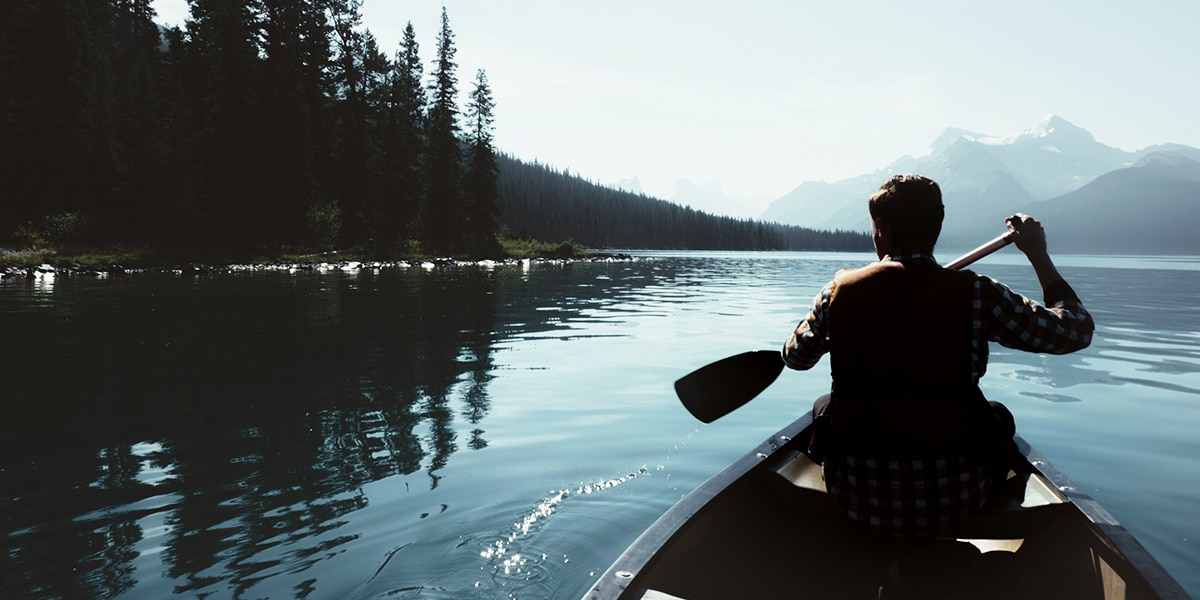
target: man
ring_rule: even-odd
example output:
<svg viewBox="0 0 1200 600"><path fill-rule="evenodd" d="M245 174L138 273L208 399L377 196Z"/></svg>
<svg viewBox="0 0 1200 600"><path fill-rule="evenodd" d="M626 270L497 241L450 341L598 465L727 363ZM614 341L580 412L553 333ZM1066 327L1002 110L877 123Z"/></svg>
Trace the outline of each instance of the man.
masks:
<svg viewBox="0 0 1200 600"><path fill-rule="evenodd" d="M824 467L827 491L852 520L879 532L899 536L944 534L965 523L984 504L995 482L1003 482L1015 427L1010 413L1001 404L987 402L977 384L985 372L989 341L1023 351L1063 355L1089 346L1094 328L1093 319L1051 261L1041 223L1024 214L1007 219L1015 244L1028 257L1042 286L1044 305L1028 299L995 280L967 271L952 271L938 266L932 255L944 214L940 189L934 181L914 174L891 177L869 200L873 240L880 261L859 269L839 271L817 296L810 311L784 345L783 359L791 369L810 369L826 352L831 355L832 391L815 404L821 445L827 445Z"/></svg>

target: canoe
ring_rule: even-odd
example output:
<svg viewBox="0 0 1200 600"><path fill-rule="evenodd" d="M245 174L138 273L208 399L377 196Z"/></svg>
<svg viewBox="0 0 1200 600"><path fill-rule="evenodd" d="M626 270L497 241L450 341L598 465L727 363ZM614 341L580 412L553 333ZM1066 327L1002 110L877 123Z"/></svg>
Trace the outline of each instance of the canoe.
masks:
<svg viewBox="0 0 1200 600"><path fill-rule="evenodd" d="M718 598L923 598L1186 599L1186 592L1122 525L1019 436L1016 440L1028 473L1010 472L1002 493L953 538L906 541L887 538L856 529L833 506L826 495L821 469L803 453L813 422L809 414L789 425L679 501L638 538L589 589L583 600L698 600Z"/></svg>

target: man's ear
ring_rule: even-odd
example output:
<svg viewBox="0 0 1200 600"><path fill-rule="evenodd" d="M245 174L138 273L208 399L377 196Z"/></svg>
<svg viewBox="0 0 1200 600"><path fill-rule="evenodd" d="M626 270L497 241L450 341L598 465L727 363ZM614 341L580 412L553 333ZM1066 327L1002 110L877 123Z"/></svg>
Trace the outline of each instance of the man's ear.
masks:
<svg viewBox="0 0 1200 600"><path fill-rule="evenodd" d="M872 239L877 255L881 258L889 254L892 249L892 245L890 227L873 219L872 222Z"/></svg>

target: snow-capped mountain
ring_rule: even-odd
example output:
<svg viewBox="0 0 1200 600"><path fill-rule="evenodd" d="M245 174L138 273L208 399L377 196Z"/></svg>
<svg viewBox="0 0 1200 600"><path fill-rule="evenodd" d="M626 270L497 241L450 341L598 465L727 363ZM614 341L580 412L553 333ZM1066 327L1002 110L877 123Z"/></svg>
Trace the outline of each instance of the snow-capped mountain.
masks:
<svg viewBox="0 0 1200 600"><path fill-rule="evenodd" d="M930 145L928 153L919 157L902 157L880 171L834 183L806 182L772 203L761 219L824 229L870 230L865 200L888 177L894 174L914 172L930 177L941 185L947 212L942 241L971 243L977 234L978 222L994 223L992 229L1002 229L1004 217L1021 207L1076 191L1104 174L1131 166L1148 155L1161 151L1174 151L1183 159L1200 159L1200 150L1180 145L1158 146L1129 152L1100 143L1087 131L1055 115L1050 115L1019 134L1007 137L998 137L950 127Z"/></svg>

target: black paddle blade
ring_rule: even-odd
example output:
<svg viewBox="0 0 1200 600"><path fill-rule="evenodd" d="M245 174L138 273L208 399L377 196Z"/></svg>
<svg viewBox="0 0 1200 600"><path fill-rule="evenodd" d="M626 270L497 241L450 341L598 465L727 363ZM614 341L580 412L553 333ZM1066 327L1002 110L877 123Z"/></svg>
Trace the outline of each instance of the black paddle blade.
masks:
<svg viewBox="0 0 1200 600"><path fill-rule="evenodd" d="M784 365L780 352L763 350L747 352L726 358L703 367L674 382L676 393L688 411L700 421L710 423L750 401L775 381L782 371Z"/></svg>

